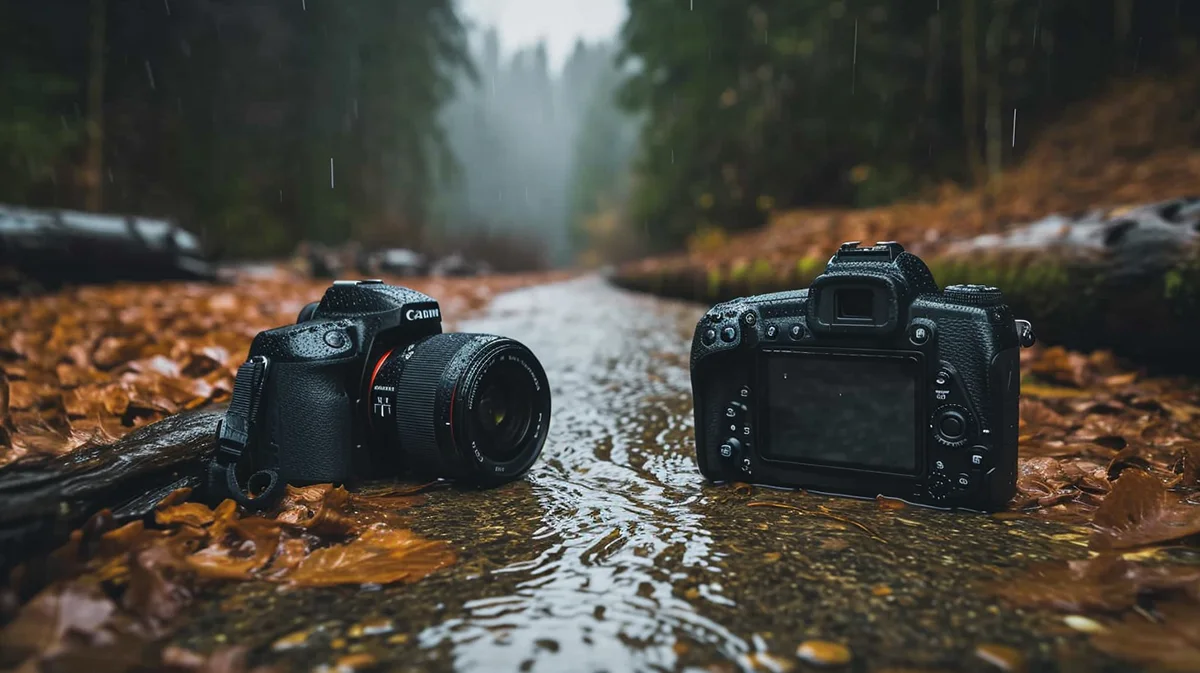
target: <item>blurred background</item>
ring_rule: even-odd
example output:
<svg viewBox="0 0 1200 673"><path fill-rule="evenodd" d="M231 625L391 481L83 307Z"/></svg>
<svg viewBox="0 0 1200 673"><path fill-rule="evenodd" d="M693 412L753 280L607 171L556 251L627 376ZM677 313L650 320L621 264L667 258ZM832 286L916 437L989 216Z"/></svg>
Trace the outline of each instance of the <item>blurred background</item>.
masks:
<svg viewBox="0 0 1200 673"><path fill-rule="evenodd" d="M946 213L942 230L954 232L954 220L1015 221L1098 206L1199 193L1200 79L1197 75L1200 3L1178 0L517 0L8 0L0 6L0 203L8 231L56 231L23 208L92 212L176 223L193 236L173 239L172 246L200 246L206 259L259 261L299 256L320 272L332 251L396 271L502 271L602 265L669 251L722 249L731 234L794 217L793 209L878 207L900 202L969 204L970 215ZM102 229L100 220L56 216L59 230Z"/></svg>

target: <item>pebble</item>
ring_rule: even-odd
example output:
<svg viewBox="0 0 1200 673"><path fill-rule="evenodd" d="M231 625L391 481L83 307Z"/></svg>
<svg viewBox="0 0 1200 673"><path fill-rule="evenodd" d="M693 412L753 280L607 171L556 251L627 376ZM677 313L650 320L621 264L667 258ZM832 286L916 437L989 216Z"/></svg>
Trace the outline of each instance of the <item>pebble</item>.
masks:
<svg viewBox="0 0 1200 673"><path fill-rule="evenodd" d="M1012 647L996 644L980 644L975 651L975 655L980 659L990 664L1000 670L1012 673L1023 673L1026 669L1025 658L1021 653Z"/></svg>
<svg viewBox="0 0 1200 673"><path fill-rule="evenodd" d="M338 673L355 671L372 667L376 665L378 661L374 656L366 653L358 653L345 656L340 658L335 662L333 670L340 672Z"/></svg>
<svg viewBox="0 0 1200 673"><path fill-rule="evenodd" d="M347 631L347 635L352 638L361 638L365 636L379 635L389 633L395 630L394 624L391 620L384 618L379 618L362 621L351 626Z"/></svg>
<svg viewBox="0 0 1200 673"><path fill-rule="evenodd" d="M296 631L288 634L278 639L272 644L271 649L275 651L284 651L306 646L312 632L309 628L304 630Z"/></svg>
<svg viewBox="0 0 1200 673"><path fill-rule="evenodd" d="M809 663L820 666L841 666L850 662L852 656L850 649L841 644L828 641L810 640L802 643L798 646L796 654L801 659Z"/></svg>
<svg viewBox="0 0 1200 673"><path fill-rule="evenodd" d="M793 662L767 652L756 652L744 656L740 658L743 668L747 668L754 671L763 671L773 673L788 673L793 670L795 666Z"/></svg>
<svg viewBox="0 0 1200 673"><path fill-rule="evenodd" d="M1065 624L1074 630L1086 633L1099 633L1107 630L1107 627L1100 623L1087 617L1079 615L1068 615L1063 618Z"/></svg>

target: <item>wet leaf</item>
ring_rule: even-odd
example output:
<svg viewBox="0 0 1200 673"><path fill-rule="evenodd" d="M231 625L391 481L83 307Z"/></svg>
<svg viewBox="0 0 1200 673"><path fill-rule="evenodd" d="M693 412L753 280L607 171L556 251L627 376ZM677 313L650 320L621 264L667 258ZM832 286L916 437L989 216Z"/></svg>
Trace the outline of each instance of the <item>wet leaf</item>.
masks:
<svg viewBox="0 0 1200 673"><path fill-rule="evenodd" d="M810 640L801 643L796 650L797 657L810 664L823 667L843 666L849 663L852 657L851 652L845 645L835 642L816 640Z"/></svg>
<svg viewBox="0 0 1200 673"><path fill-rule="evenodd" d="M1172 671L1200 671L1200 606L1193 602L1168 602L1156 606L1153 613L1131 612L1107 631L1092 635L1091 642L1095 648L1112 656L1134 664Z"/></svg>
<svg viewBox="0 0 1200 673"><path fill-rule="evenodd" d="M89 442L114 440L141 425L179 411L229 399L236 370L257 332L293 322L301 306L320 297L328 283L291 277L283 273L265 277L242 277L231 286L196 283L120 284L104 287L82 287L33 298L0 298L0 342L8 353L3 364L9 395L3 409L16 424L6 427L0 450L0 467L31 455L64 453ZM543 275L404 281L419 290L426 290L438 298L445 314L456 317L487 302L498 292L547 279ZM20 423L13 413L25 414Z"/></svg>
<svg viewBox="0 0 1200 673"><path fill-rule="evenodd" d="M1021 673L1028 669L1024 656L1016 649L1009 646L997 644L980 644L975 650L975 656L999 670L1014 673Z"/></svg>
<svg viewBox="0 0 1200 673"><path fill-rule="evenodd" d="M1181 497L1168 491L1161 480L1142 470L1125 470L1114 484L1112 492L1106 497L1096 512L1093 522L1095 529L1091 541L1092 546L1099 549L1134 547L1177 539L1200 533L1200 507L1186 503Z"/></svg>
<svg viewBox="0 0 1200 673"><path fill-rule="evenodd" d="M1128 561L1114 554L1104 554L1093 558L1048 562L1032 566L1015 577L991 585L986 589L1016 606L1048 608L1070 613L1105 612L1118 612L1134 607L1139 598L1160 595L1184 595L1200 599L1200 567L1163 565L1153 566Z"/></svg>
<svg viewBox="0 0 1200 673"><path fill-rule="evenodd" d="M343 584L390 583L415 581L453 562L454 554L444 542L425 540L406 530L389 529L377 526L369 528L348 544L319 549L311 553L286 579L291 584L306 586L329 586Z"/></svg>

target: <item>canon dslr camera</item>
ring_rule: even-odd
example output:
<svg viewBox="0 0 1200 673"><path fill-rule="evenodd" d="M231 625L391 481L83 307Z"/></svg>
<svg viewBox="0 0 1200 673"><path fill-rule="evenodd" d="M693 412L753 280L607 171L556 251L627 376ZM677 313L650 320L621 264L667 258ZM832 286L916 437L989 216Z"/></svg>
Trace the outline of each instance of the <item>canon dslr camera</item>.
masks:
<svg viewBox="0 0 1200 673"><path fill-rule="evenodd" d="M715 306L696 326L691 358L698 464L704 476L716 481L742 481L864 497L883 495L919 504L991 511L1002 508L1015 493L1018 436L1019 348L1034 343L1030 323L1015 319L996 287L959 284L940 290L926 264L893 241L866 247L844 243L808 289L742 298Z"/></svg>
<svg viewBox="0 0 1200 673"><path fill-rule="evenodd" d="M218 451L208 470L210 499L232 498L245 506L259 510L277 501L285 484L338 483L393 476L405 471L485 486L513 480L524 474L538 457L546 439L550 412L550 393L543 367L529 349L513 339L486 334L442 333L439 303L420 292L375 280L335 281L320 300L303 308L296 324L260 332L253 340L247 362L239 368L229 409L218 430Z"/></svg>

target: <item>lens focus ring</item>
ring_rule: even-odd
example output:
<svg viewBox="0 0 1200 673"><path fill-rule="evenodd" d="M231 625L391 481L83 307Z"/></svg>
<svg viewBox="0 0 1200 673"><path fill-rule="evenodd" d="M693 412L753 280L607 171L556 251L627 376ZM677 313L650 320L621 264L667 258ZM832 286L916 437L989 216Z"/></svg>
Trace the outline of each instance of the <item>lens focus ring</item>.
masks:
<svg viewBox="0 0 1200 673"><path fill-rule="evenodd" d="M391 355L381 368L375 385L395 388L395 419L390 432L384 433L387 446L376 446L375 450L403 452L405 460L414 471L433 476L468 480L485 484L511 480L523 474L536 459L545 440L549 417L549 392L541 365L526 347L511 339L489 335L454 333L431 336Z"/></svg>

